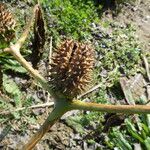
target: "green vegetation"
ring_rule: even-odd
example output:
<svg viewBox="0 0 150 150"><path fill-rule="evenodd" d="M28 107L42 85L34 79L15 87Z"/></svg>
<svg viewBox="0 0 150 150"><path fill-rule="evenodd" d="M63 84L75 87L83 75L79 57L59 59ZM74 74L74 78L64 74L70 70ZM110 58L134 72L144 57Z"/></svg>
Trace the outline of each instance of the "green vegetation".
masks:
<svg viewBox="0 0 150 150"><path fill-rule="evenodd" d="M117 85L120 76L123 75L129 76L141 71L143 70L139 66L141 62L140 58L141 50L139 43L135 36L135 32L134 28L130 25L126 26L122 26L113 22L107 22L107 27L105 23L104 25L104 29L109 31L110 27L114 30L109 34L95 29L94 33L95 41L93 42L96 42L95 47L97 54L98 59L97 60L97 68L99 73L102 74L105 72L104 78L108 78L107 83L109 87L113 86L116 82ZM100 76L101 79L101 75Z"/></svg>
<svg viewBox="0 0 150 150"><path fill-rule="evenodd" d="M117 147L121 149L121 150L127 148L125 149L130 149L132 150L132 147L135 147L137 143L144 149L145 149L149 150L150 144L150 136L149 119L150 119L148 115L144 115L140 116L135 116L135 119L131 118L125 120L125 126L122 130L121 127L117 127L113 128L112 129L109 133L109 141L107 141L107 143L111 143L114 147Z"/></svg>
<svg viewBox="0 0 150 150"><path fill-rule="evenodd" d="M80 40L87 40L90 36L91 38L90 27L91 23L95 23L99 21L98 13L96 12L101 8L96 7L93 0L69 0L65 1L59 0L51 0L51 2L47 1L49 0L46 0L42 1L45 8L47 14L46 18L48 23L48 29L51 33L53 37L58 38L67 36L68 37Z"/></svg>

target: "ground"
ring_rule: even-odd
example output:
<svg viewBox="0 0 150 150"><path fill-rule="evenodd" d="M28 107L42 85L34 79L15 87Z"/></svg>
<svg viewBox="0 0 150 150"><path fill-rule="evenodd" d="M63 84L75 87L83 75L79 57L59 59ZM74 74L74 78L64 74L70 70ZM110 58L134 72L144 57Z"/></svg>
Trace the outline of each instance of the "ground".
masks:
<svg viewBox="0 0 150 150"><path fill-rule="evenodd" d="M69 126L66 117L64 117L58 122L57 122L43 138L41 142L37 144L35 150L47 150L51 149L60 150L76 150L74 149L81 150L93 150L99 148L105 148L97 142L98 143L91 144L87 143L87 142L86 138L92 135L89 131L94 130L92 129L96 130L97 125L91 125L91 129L87 130L86 136L83 134L78 132L73 126ZM136 35L139 39L142 44L143 45L142 50L144 54L149 54L150 52L150 27L149 29L150 21L150 0L139 0L134 4L125 4L121 9L119 13L120 14L114 15L110 10L106 10L102 18L103 21L110 20L112 20L118 23L123 25L130 24L134 25L136 31ZM31 110L33 117L37 116L36 117L38 123L28 124L27 128L24 129L27 130L23 133L19 133L18 125L19 127L20 125L21 124L14 126L11 130L10 134L5 134L7 135L2 141L0 144L0 149L14 149L19 140L19 142L25 142L28 138L30 136L37 130L52 109L52 107L50 108L39 108L32 111ZM78 110L77 112L73 112L70 114L68 113L69 116L72 115L78 116ZM0 125L0 134L2 130L3 132L4 126ZM109 29L113 31L113 27Z"/></svg>

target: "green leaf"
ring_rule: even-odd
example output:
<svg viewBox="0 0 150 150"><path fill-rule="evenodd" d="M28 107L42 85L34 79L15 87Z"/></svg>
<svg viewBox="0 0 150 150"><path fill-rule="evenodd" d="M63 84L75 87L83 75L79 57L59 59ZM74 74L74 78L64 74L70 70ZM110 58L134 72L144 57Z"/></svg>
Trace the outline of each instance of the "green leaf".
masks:
<svg viewBox="0 0 150 150"><path fill-rule="evenodd" d="M148 137L144 142L145 145L147 150L150 150L150 137Z"/></svg>
<svg viewBox="0 0 150 150"><path fill-rule="evenodd" d="M150 130L148 126L146 124L142 123L142 129L145 131L146 135L150 135Z"/></svg>
<svg viewBox="0 0 150 150"><path fill-rule="evenodd" d="M83 132L84 134L84 128L81 124L80 122L81 118L81 116L76 116L74 117L70 117L66 120L67 124L73 128L74 128L75 132L76 130L77 132L82 134Z"/></svg>
<svg viewBox="0 0 150 150"><path fill-rule="evenodd" d="M12 70L16 72L23 73L27 73L26 69L21 66L16 60L6 59L4 60L3 61L4 65L4 69L7 70Z"/></svg>
<svg viewBox="0 0 150 150"><path fill-rule="evenodd" d="M135 129L134 124L132 124L128 119L124 122L126 122L126 124L128 131L132 136L133 137L138 140L142 143L144 142L143 136L142 138L140 135L139 135L137 130Z"/></svg>
<svg viewBox="0 0 150 150"><path fill-rule="evenodd" d="M112 139L116 144L119 149L122 150L132 150L132 146L130 144L121 132L116 128L114 128L111 134L114 136L112 137L116 137Z"/></svg>
<svg viewBox="0 0 150 150"><path fill-rule="evenodd" d="M10 94L13 99L14 99L16 106L20 106L21 104L21 99L22 95L20 90L17 84L11 79L6 75L4 73L3 78L3 86L6 92Z"/></svg>
<svg viewBox="0 0 150 150"><path fill-rule="evenodd" d="M18 85L11 79L6 75L4 73L3 78L3 84L4 88L8 93L12 95L16 95L20 94L20 91Z"/></svg>

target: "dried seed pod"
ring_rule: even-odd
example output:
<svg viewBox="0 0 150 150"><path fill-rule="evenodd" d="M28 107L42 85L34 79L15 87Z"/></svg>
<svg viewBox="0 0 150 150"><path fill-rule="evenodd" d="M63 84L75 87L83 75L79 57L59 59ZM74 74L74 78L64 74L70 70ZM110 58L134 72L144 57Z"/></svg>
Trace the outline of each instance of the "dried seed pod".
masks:
<svg viewBox="0 0 150 150"><path fill-rule="evenodd" d="M33 48L31 57L33 66L35 68L37 68L38 63L41 59L42 55L44 51L45 38L45 30L44 19L42 11L42 8L39 6L37 6L37 8L35 12L35 16L34 29L34 37L32 43L32 48Z"/></svg>
<svg viewBox="0 0 150 150"><path fill-rule="evenodd" d="M16 23L16 22L13 18L12 14L7 10L5 5L2 3L0 3L0 40L1 42L5 42L7 43L9 42L15 37L14 30Z"/></svg>
<svg viewBox="0 0 150 150"><path fill-rule="evenodd" d="M85 90L87 86L86 86L91 80L91 74L92 72L94 59L93 54L93 49L88 46L88 45L73 41L74 40L66 40L66 41L62 43L60 47L57 49L52 58L52 60L50 72L50 83L52 86L54 90L58 91L64 95L67 98L71 99L82 93Z"/></svg>

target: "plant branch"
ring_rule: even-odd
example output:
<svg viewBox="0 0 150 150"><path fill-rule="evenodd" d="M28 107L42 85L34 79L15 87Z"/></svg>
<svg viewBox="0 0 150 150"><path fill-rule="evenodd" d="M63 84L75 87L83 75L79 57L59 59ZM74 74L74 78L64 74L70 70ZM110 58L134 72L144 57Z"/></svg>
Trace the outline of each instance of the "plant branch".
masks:
<svg viewBox="0 0 150 150"><path fill-rule="evenodd" d="M73 100L70 104L70 110L78 109L79 110L96 111L105 112L112 113L116 113L133 114L150 114L150 106L148 105L117 105L101 104L94 103L79 101L81 100Z"/></svg>
<svg viewBox="0 0 150 150"><path fill-rule="evenodd" d="M54 123L55 124L56 121L61 118L62 115L68 111L68 102L62 101L63 102L59 101L61 102L57 103L54 109L49 115L45 122L44 123L34 136L29 140L29 142L22 147L21 150L31 150L36 144L37 143L39 142L46 132L48 132L48 131L51 127Z"/></svg>
<svg viewBox="0 0 150 150"><path fill-rule="evenodd" d="M79 110L96 111L114 113L134 114L149 114L150 112L150 106L146 105L113 105L101 104L85 102L79 100L67 101L63 100L57 101L56 100L56 104L54 109L49 115L47 119L35 135L30 139L28 143L24 145L22 149L25 150L30 150L35 146L37 142L41 140L41 139L44 135L57 120L61 118L61 116L67 112L67 111L74 110Z"/></svg>
<svg viewBox="0 0 150 150"><path fill-rule="evenodd" d="M13 44L10 48L11 50L10 52L22 66L32 75L30 76L33 76L37 81L38 82L42 85L43 89L44 89L49 92L52 93L50 85L48 84L46 79L41 76L37 70L33 69L34 68L30 65L31 64L27 62L20 53L16 46L14 45Z"/></svg>

